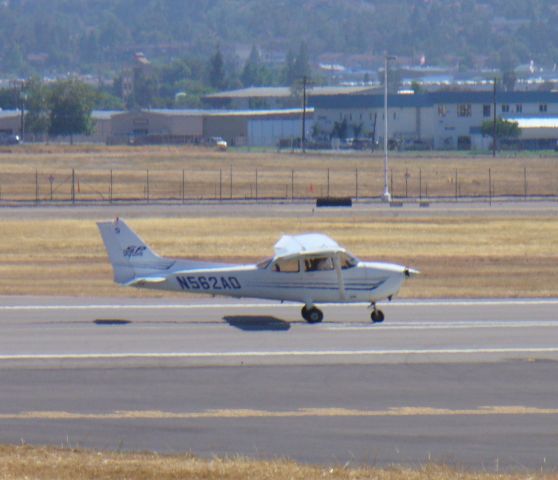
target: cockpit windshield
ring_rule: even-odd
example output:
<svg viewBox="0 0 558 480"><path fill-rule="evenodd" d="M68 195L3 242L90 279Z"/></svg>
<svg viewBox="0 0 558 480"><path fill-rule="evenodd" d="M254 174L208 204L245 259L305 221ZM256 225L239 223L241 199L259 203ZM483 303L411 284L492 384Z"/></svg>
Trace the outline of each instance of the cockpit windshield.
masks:
<svg viewBox="0 0 558 480"><path fill-rule="evenodd" d="M347 269L355 267L358 264L359 260L351 255L345 252L340 254L340 264L342 269Z"/></svg>
<svg viewBox="0 0 558 480"><path fill-rule="evenodd" d="M256 265L258 269L267 269L272 260L271 256L270 258L267 258L257 263Z"/></svg>

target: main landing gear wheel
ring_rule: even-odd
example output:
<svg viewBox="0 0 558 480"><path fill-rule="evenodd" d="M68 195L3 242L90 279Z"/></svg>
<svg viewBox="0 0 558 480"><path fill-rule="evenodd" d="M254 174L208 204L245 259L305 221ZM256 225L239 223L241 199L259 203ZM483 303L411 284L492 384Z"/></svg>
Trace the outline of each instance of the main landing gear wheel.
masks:
<svg viewBox="0 0 558 480"><path fill-rule="evenodd" d="M384 320L384 313L380 310L378 310L374 309L371 314L371 319L373 323L382 323Z"/></svg>
<svg viewBox="0 0 558 480"><path fill-rule="evenodd" d="M315 307L309 308L309 309L305 306L304 306L301 311L302 317L309 323L318 323L322 321L323 319L323 312L317 308Z"/></svg>

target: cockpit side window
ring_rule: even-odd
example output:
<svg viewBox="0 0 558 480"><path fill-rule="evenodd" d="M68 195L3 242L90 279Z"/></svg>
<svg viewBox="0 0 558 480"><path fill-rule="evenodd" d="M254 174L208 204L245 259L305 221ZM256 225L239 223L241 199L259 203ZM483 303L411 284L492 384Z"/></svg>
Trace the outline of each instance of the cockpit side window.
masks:
<svg viewBox="0 0 558 480"><path fill-rule="evenodd" d="M326 271L334 269L333 261L331 257L314 257L312 258L306 258L304 261L305 267L305 271L309 272L316 271Z"/></svg>
<svg viewBox="0 0 558 480"><path fill-rule="evenodd" d="M299 263L298 259L287 259L283 260L279 260L273 264L272 270L276 272L289 273L296 273L300 271Z"/></svg>

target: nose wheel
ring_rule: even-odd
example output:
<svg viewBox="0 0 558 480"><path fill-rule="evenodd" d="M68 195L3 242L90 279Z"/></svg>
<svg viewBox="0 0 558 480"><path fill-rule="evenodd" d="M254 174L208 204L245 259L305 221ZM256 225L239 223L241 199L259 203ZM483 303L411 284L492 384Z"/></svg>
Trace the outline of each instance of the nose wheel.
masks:
<svg viewBox="0 0 558 480"><path fill-rule="evenodd" d="M308 308L304 306L301 311L301 314L304 319L309 323L318 323L322 321L323 319L323 312L317 308L316 307Z"/></svg>
<svg viewBox="0 0 558 480"><path fill-rule="evenodd" d="M377 309L375 304L372 304L373 308L373 310L371 314L371 319L373 323L382 323L384 320L384 313L380 310Z"/></svg>

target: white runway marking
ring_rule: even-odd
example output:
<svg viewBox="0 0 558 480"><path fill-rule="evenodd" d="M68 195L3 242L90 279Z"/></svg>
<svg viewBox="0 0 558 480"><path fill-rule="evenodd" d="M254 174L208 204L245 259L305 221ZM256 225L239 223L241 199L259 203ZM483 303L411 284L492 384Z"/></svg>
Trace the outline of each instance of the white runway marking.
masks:
<svg viewBox="0 0 558 480"><path fill-rule="evenodd" d="M539 348L535 347L513 347L511 348L472 348L432 349L355 350L293 351L252 351L212 352L179 352L157 353L114 353L54 354L26 354L0 355L0 361L21 360L94 360L112 359L116 360L129 359L186 359L209 358L258 357L282 357L291 356L308 357L331 356L351 356L424 355L452 355L485 354L513 354L558 353L558 347Z"/></svg>
<svg viewBox="0 0 558 480"><path fill-rule="evenodd" d="M454 322L448 321L423 323L425 322L408 323L410 322L384 323L379 327L371 323L364 325L334 324L324 324L323 328L327 330L340 331L354 331L375 329L380 330L420 330L443 329L454 330L506 328L520 329L523 328L558 328L558 319L547 321L488 321L479 320L467 322L459 321Z"/></svg>
<svg viewBox="0 0 558 480"><path fill-rule="evenodd" d="M265 303L231 303L177 304L102 304L70 305L66 304L44 305L0 305L0 311L22 311L45 310L125 310L129 309L144 310L176 310L181 309L186 310L236 308L283 308L287 307L300 308L300 304L292 303ZM456 306L504 306L515 305L519 306L558 305L558 299L497 299L493 300L447 300L405 301L388 304L381 303L390 307L405 308L409 307ZM323 308L334 307L368 306L368 303L354 303L350 304L335 303L331 304L323 304Z"/></svg>

